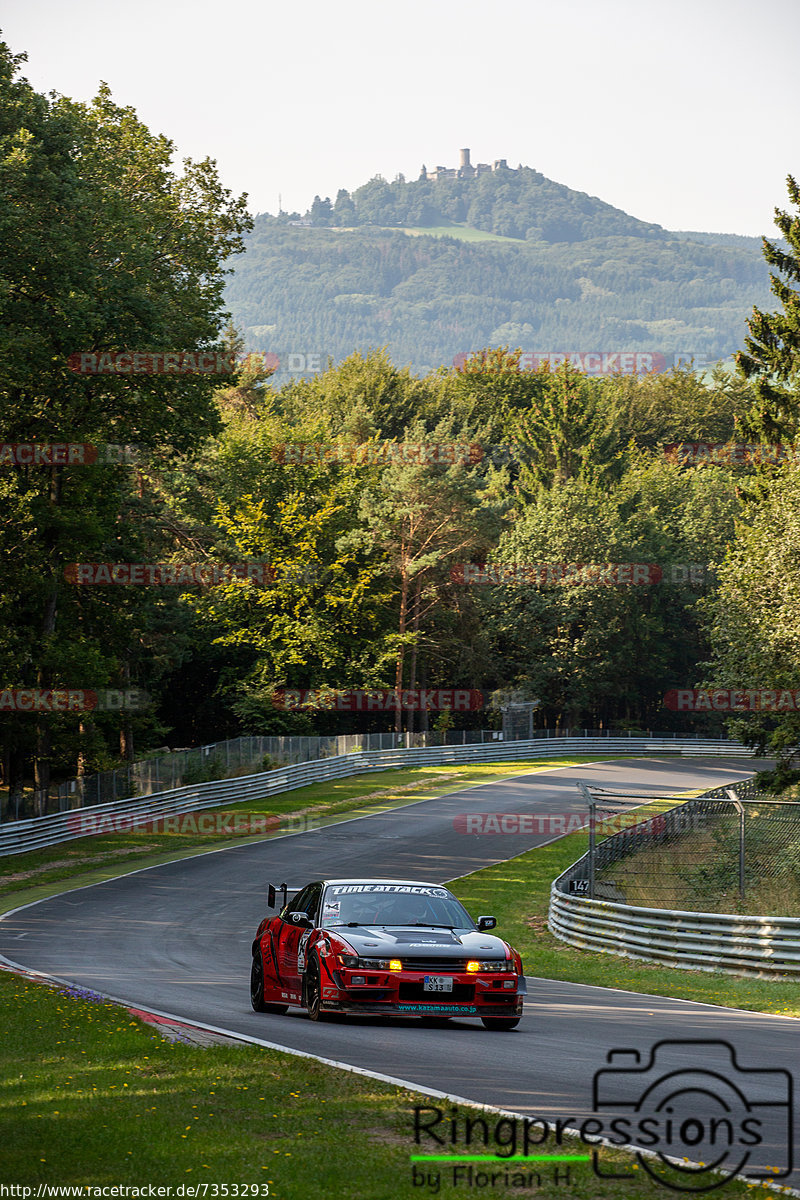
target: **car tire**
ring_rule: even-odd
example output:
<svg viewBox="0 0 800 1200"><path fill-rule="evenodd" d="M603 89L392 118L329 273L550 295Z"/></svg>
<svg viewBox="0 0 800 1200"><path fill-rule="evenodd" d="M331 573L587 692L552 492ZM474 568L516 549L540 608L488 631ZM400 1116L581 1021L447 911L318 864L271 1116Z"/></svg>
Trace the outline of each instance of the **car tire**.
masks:
<svg viewBox="0 0 800 1200"><path fill-rule="evenodd" d="M517 1017L513 1018L486 1018L482 1017L481 1020L486 1029L494 1031L507 1031L512 1030L518 1026L521 1018Z"/></svg>
<svg viewBox="0 0 800 1200"><path fill-rule="evenodd" d="M321 995L322 989L320 967L318 957L312 953L307 960L305 979L305 1000L309 1018L313 1021L326 1021L330 1015L321 1009Z"/></svg>
<svg viewBox="0 0 800 1200"><path fill-rule="evenodd" d="M267 1003L264 999L264 979L263 958L259 949L252 957L250 987L251 1005L254 1011L262 1013L285 1014L288 1009L289 1005L280 1005Z"/></svg>

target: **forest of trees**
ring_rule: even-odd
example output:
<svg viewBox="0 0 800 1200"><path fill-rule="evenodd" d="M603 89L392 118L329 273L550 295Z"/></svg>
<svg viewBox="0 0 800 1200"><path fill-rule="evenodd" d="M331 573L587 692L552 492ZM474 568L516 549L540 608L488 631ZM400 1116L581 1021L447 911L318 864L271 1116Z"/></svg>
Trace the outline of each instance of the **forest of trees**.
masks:
<svg viewBox="0 0 800 1200"><path fill-rule="evenodd" d="M675 687L800 687L800 593L796 585L800 538L800 471L796 463L681 461L663 449L672 442L789 441L797 437L797 283L800 278L800 216L779 215L781 243L766 248L777 312L755 309L737 375L720 369L704 379L688 368L657 376L590 379L569 366L520 371L516 336L495 340L460 368L415 374L379 349L351 352L315 376L278 384L256 358L245 359L230 379L194 374L80 376L67 365L74 352L218 351L241 358L246 344L223 308L224 272L249 236L245 202L222 189L213 162L170 168L171 147L103 91L91 106L38 95L18 74L18 63L3 46L0 56L0 184L3 190L1 425L3 431L0 674L6 700L18 689L140 688L152 701L143 711L15 711L9 700L0 714L2 790L95 771L165 742L192 744L245 733L343 732L419 722L410 712L288 711L274 703L279 690L460 689L513 692L538 701L537 725L723 731L725 716L672 712L663 697ZM372 234L372 257L338 267L352 296L403 294L409 308L434 303L417 277L426 273L440 307L449 303L444 264L473 288L475 340L487 292L536 295L549 314L566 298L544 264L499 246L497 262L472 256L473 247ZM224 577L207 586L95 586L80 582L75 564L255 564L266 577ZM275 235L287 240L284 274L274 257L270 285L297 293L319 286L305 231L257 226L252 235L269 260ZM14 446L128 445L119 463L29 459ZM645 584L563 577L564 565L657 565ZM786 745L797 739L797 717L737 718L752 736ZM469 566L539 567L537 578L471 587ZM619 264L590 265L592 241L577 271L610 284L630 271ZM715 249L685 242L681 252L712 275ZM653 271L673 243L657 230L649 239ZM346 245L320 229L320 261ZM749 270L736 247L726 249L730 277ZM458 719L479 728L498 716L485 708ZM587 320L584 349L606 336ZM664 297L681 289L664 266ZM320 312L338 307L321 286ZM642 282L639 312L650 302Z"/></svg>
<svg viewBox="0 0 800 1200"><path fill-rule="evenodd" d="M657 239L668 236L660 226L640 221L604 202L554 182L534 170L520 165L516 170L503 167L475 178L407 181L400 175L391 184L378 175L351 193L340 188L334 203L317 195L306 215L315 225L347 228L366 225L412 227L464 222L471 227L505 237L552 243L581 241L603 237L639 237ZM278 214L278 223L298 218L299 214Z"/></svg>
<svg viewBox="0 0 800 1200"><path fill-rule="evenodd" d="M527 350L644 350L688 354L699 364L724 360L742 344L749 312L769 299L768 276L757 239L741 239L745 244L704 243L692 236L625 232L563 242L520 240L470 242L447 236L412 236L393 228L295 228L261 215L245 239L246 253L233 261L234 271L225 299L250 348L278 353L284 365L289 352L311 353L338 363L351 352L386 347L394 362L420 373L452 364L456 354L506 343ZM482 186L482 178L462 186Z"/></svg>

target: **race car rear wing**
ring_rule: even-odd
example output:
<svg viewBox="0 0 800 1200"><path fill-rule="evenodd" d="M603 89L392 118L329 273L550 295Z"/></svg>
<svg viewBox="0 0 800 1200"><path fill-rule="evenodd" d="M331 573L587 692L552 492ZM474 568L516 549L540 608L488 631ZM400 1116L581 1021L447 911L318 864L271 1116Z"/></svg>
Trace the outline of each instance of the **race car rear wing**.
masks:
<svg viewBox="0 0 800 1200"><path fill-rule="evenodd" d="M276 898L278 889L283 893L281 908L285 908L287 902L288 884L284 882L276 886L271 883L268 884L268 908L276 908Z"/></svg>

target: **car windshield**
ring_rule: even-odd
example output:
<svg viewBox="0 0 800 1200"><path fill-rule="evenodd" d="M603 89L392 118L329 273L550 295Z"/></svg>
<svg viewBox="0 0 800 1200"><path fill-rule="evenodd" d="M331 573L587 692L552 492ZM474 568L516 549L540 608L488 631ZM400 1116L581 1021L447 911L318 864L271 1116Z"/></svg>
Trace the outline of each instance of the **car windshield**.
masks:
<svg viewBox="0 0 800 1200"><path fill-rule="evenodd" d="M445 888L424 885L382 884L333 884L327 886L323 899L321 925L328 927L335 925L432 926L447 928L474 929L474 923L461 905Z"/></svg>

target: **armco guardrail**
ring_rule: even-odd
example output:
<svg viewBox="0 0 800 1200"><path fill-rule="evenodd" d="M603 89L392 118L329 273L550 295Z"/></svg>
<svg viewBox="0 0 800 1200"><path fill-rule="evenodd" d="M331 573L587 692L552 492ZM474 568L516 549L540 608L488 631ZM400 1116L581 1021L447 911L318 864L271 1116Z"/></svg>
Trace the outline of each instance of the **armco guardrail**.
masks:
<svg viewBox="0 0 800 1200"><path fill-rule="evenodd" d="M556 937L578 948L601 951L687 969L755 975L800 976L800 918L774 918L632 907L614 902L567 895L558 890L555 882L551 894L549 926Z"/></svg>
<svg viewBox="0 0 800 1200"><path fill-rule="evenodd" d="M634 906L609 899L570 894L570 883L587 878L588 854L581 857L552 883L548 922L552 934L575 947L649 961L680 968L760 976L800 976L800 918L714 913ZM702 808L727 789L718 788L659 816ZM627 838L633 845L630 830L613 835L600 848ZM741 787L742 798L753 795L752 783L748 779Z"/></svg>
<svg viewBox="0 0 800 1200"><path fill-rule="evenodd" d="M264 758L274 759L274 767L365 751L420 748L514 740L495 730L463 730L383 732L312 736L288 735L250 735L194 747L172 750L107 771L52 784L45 792L14 787L4 803L0 794L0 820L15 821L81 807L89 807L134 797L142 798L200 782L265 771ZM626 731L557 728L544 728L529 735L531 740L545 741L567 737L642 738L670 740L687 736L650 730Z"/></svg>
<svg viewBox="0 0 800 1200"><path fill-rule="evenodd" d="M106 815L110 829L125 815L153 818L164 815L192 812L275 795L313 783L353 775L363 771L427 765L462 764L472 762L529 760L573 753L640 754L671 752L695 755L751 755L747 747L735 742L688 739L620 738L596 737L507 742L378 751L365 751L297 764L254 775L184 787L141 798L133 798L0 825L0 856L49 846L87 836L80 820L89 814Z"/></svg>
<svg viewBox="0 0 800 1200"><path fill-rule="evenodd" d="M261 772L265 758L273 759L274 766L317 760L364 750L370 751L431 745L480 743L499 739L498 730L452 730L446 731L361 733L317 736L293 735L252 735L166 752L107 771L50 785L45 796L41 790L25 793L16 788L6 802L6 820L16 820L126 799L156 794L205 781Z"/></svg>

